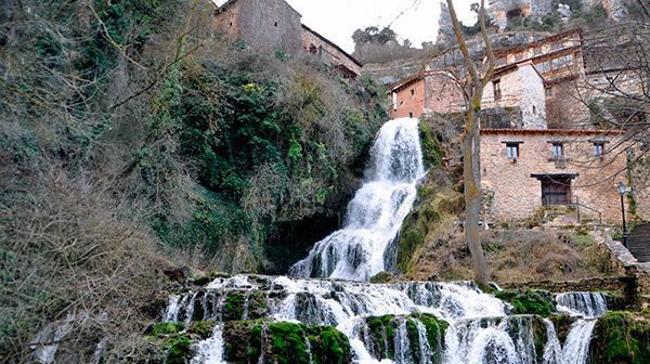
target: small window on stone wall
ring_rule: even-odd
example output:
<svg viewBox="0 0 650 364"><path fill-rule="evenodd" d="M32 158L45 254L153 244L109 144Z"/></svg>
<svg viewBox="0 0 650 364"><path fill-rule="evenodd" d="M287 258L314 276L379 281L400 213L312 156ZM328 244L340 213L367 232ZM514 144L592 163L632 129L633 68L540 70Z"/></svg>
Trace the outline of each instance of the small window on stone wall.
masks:
<svg viewBox="0 0 650 364"><path fill-rule="evenodd" d="M559 143L555 142L556 143L552 143L551 152L553 158L555 159L559 159L563 157L564 156L564 152L563 143Z"/></svg>
<svg viewBox="0 0 650 364"><path fill-rule="evenodd" d="M594 142L594 156L597 157L601 157L604 155L605 149L605 143L603 142Z"/></svg>
<svg viewBox="0 0 650 364"><path fill-rule="evenodd" d="M413 112L409 112L409 117L412 118L413 118L413 114L414 116Z"/></svg>
<svg viewBox="0 0 650 364"><path fill-rule="evenodd" d="M508 159L512 160L516 160L519 158L520 152L519 147L519 143L506 143L506 154Z"/></svg>
<svg viewBox="0 0 650 364"><path fill-rule="evenodd" d="M278 22L275 22L274 25L276 27L278 27Z"/></svg>
<svg viewBox="0 0 650 364"><path fill-rule="evenodd" d="M500 87L501 81L499 80L495 80L494 82L493 80L494 96L494 101L501 100L502 97L501 86Z"/></svg>
<svg viewBox="0 0 650 364"><path fill-rule="evenodd" d="M415 91L416 90L412 89L409 91L411 92L411 96L414 96L415 95Z"/></svg>
<svg viewBox="0 0 650 364"><path fill-rule="evenodd" d="M553 97L553 88L549 87L547 88L545 88L545 93L546 97Z"/></svg>

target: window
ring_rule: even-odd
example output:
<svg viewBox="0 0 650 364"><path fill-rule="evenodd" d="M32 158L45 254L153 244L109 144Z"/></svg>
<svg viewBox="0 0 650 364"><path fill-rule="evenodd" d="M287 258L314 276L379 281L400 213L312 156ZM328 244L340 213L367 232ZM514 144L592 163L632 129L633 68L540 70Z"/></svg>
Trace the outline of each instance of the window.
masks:
<svg viewBox="0 0 650 364"><path fill-rule="evenodd" d="M545 93L546 97L553 97L553 88L551 87L547 87L549 88L545 88Z"/></svg>
<svg viewBox="0 0 650 364"><path fill-rule="evenodd" d="M501 83L500 80L495 80L494 82L493 80L494 96L494 100L496 101L501 99L502 98L502 94L500 84Z"/></svg>
<svg viewBox="0 0 650 364"><path fill-rule="evenodd" d="M515 160L519 159L519 143L506 143L506 152L508 159Z"/></svg>
<svg viewBox="0 0 650 364"><path fill-rule="evenodd" d="M409 112L409 117L412 118L413 118L413 112Z"/></svg>
<svg viewBox="0 0 650 364"><path fill-rule="evenodd" d="M604 155L605 147L605 143L603 142L594 142L594 156L598 157L602 157Z"/></svg>
<svg viewBox="0 0 650 364"><path fill-rule="evenodd" d="M564 155L563 144L561 143L554 142L553 144L552 142L551 151L552 157L555 159L559 159L563 157Z"/></svg>
<svg viewBox="0 0 650 364"><path fill-rule="evenodd" d="M414 96L415 95L415 91L416 90L412 89L409 91L411 92L411 96Z"/></svg>
<svg viewBox="0 0 650 364"><path fill-rule="evenodd" d="M537 110L536 106L532 106L532 111L534 115L537 115Z"/></svg>
<svg viewBox="0 0 650 364"><path fill-rule="evenodd" d="M275 22L274 25L276 28L278 26L278 22Z"/></svg>

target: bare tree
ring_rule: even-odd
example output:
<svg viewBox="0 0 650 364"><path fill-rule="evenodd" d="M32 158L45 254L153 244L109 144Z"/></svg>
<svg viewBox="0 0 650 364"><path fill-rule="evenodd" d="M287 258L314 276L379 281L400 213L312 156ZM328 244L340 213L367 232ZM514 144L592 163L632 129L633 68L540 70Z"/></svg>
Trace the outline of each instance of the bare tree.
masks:
<svg viewBox="0 0 650 364"><path fill-rule="evenodd" d="M478 12L481 36L486 50L487 60L487 66L475 64L471 56L469 48L463 34L462 26L459 21L452 0L446 0L451 17L453 28L460 51L463 57L466 71L470 78L470 82L465 89L466 98L469 102L466 112L465 129L463 140L463 171L466 221L465 228L466 239L471 253L475 281L481 285L487 285L489 278L488 268L481 244L479 225L481 206L481 190L480 185L481 181L480 162L480 124L481 102L484 88L490 81L493 75L495 66L495 58L492 45L487 32L485 19L486 15L484 0L482 0Z"/></svg>

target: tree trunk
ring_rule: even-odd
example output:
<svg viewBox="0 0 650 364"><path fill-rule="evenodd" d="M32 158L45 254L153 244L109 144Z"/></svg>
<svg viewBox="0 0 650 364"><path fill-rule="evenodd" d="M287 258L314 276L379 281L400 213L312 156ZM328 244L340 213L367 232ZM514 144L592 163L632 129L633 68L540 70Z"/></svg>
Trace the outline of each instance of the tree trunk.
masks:
<svg viewBox="0 0 650 364"><path fill-rule="evenodd" d="M481 208L481 190L480 185L481 181L480 158L480 122L479 117L482 94L482 89L475 89L470 106L466 114L466 124L465 133L463 141L464 171L464 194L466 206L465 211L466 216L465 227L466 240L471 254L474 279L480 286L487 286L489 279L489 274L487 265L481 244L479 224Z"/></svg>

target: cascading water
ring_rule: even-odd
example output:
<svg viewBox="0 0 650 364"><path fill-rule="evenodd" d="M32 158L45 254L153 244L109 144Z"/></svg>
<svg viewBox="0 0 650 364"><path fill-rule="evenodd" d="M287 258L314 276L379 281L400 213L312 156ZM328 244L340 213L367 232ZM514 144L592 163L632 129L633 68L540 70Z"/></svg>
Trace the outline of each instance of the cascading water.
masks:
<svg viewBox="0 0 650 364"><path fill-rule="evenodd" d="M414 282L389 284L371 284L360 282L389 267L390 246L415 200L417 180L424 175L418 135L418 121L414 119L400 119L387 122L379 133L371 150L371 161L366 173L366 181L349 205L344 227L316 244L307 257L292 267L289 274L298 278L245 275L217 278L206 287L170 297L167 308L162 314L164 320L188 323L195 320L211 320L218 322L211 337L196 344L191 364L225 364L225 344L231 323L265 318L275 322L300 322L305 324L335 327L348 338L355 363L448 364L586 364L589 342L596 318L606 312L606 301L601 294L579 292L557 295L558 310L576 318L563 345L551 321L534 315L509 315L511 307L495 297L483 293L471 283ZM253 361L262 364L273 361L263 343L272 342L269 324L265 323L256 328L255 340L259 345L259 356ZM308 363L313 361L311 339L305 334L301 341L308 354ZM349 281L338 281L311 279L307 277L336 278Z"/></svg>
<svg viewBox="0 0 650 364"><path fill-rule="evenodd" d="M371 276L386 269L386 261L385 252L399 231L403 221L411 209L417 194L416 183L424 174L417 119L396 119L388 122L382 127L370 151L371 161L366 173L366 181L349 204L344 227L315 244L308 257L294 265L290 270L290 275L298 277L326 277L362 281L368 280Z"/></svg>

